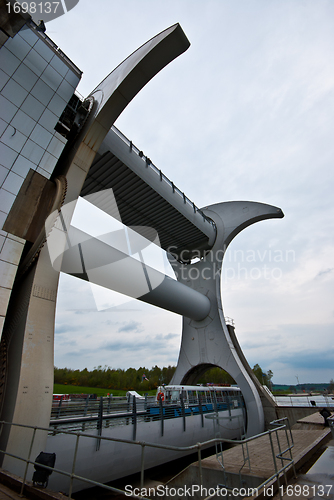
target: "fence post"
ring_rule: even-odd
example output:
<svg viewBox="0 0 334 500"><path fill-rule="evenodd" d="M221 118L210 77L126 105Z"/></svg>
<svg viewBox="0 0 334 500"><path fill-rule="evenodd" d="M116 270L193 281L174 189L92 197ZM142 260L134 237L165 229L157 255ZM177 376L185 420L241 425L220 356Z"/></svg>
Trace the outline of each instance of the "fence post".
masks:
<svg viewBox="0 0 334 500"><path fill-rule="evenodd" d="M99 411L97 423L97 426L98 436L100 436L102 435L103 417L103 397L101 396L100 398ZM101 439L98 438L97 441L96 451L98 451L100 449L100 445Z"/></svg>
<svg viewBox="0 0 334 500"><path fill-rule="evenodd" d="M277 467L276 458L272 437L272 432L273 431L269 430L269 437L272 453L273 460L275 472L276 477L277 477L278 488L280 496L280 499L282 500L282 494L280 486L280 480Z"/></svg>
<svg viewBox="0 0 334 500"><path fill-rule="evenodd" d="M216 394L217 393L213 392L213 402L214 410L217 414L218 412L217 399Z"/></svg>
<svg viewBox="0 0 334 500"><path fill-rule="evenodd" d="M61 395L59 402L57 414L57 418L60 418L61 408L64 395Z"/></svg>
<svg viewBox="0 0 334 500"><path fill-rule="evenodd" d="M204 426L204 421L203 410L201 398L201 395L199 395L198 398L199 405L199 409L201 417L201 424L203 428Z"/></svg>
<svg viewBox="0 0 334 500"><path fill-rule="evenodd" d="M231 396L228 395L227 397L227 401L228 407L229 415L231 418L232 413L231 415L231 411L232 401Z"/></svg>
<svg viewBox="0 0 334 500"><path fill-rule="evenodd" d="M84 417L88 416L87 415L89 399L89 395L87 395L84 409ZM82 432L86 431L85 430L85 422L83 422L82 427Z"/></svg>
<svg viewBox="0 0 334 500"><path fill-rule="evenodd" d="M72 471L70 481L69 494L68 496L69 500L71 500L72 496L73 482L73 477L75 470L76 461L78 449L78 445L80 436L80 434L77 434L76 439L76 443L73 460Z"/></svg>
<svg viewBox="0 0 334 500"><path fill-rule="evenodd" d="M140 488L143 489L144 483L144 459L145 443L141 443L141 469L140 484Z"/></svg>
<svg viewBox="0 0 334 500"><path fill-rule="evenodd" d="M199 476L201 489L202 489L203 483L202 467L201 458L201 445L198 441L197 445L198 447L198 456L199 472Z"/></svg>
<svg viewBox="0 0 334 500"><path fill-rule="evenodd" d="M108 400L107 411L109 415L110 413L111 399L112 397L110 393L108 397ZM106 421L106 427L109 427L109 423L110 423L109 419L107 420Z"/></svg>
<svg viewBox="0 0 334 500"><path fill-rule="evenodd" d="M26 478L32 451L34 439L35 439L36 431L36 427L34 427L33 432L32 439L30 445L28 456L25 469L24 475L21 488L20 495L21 496L23 496L23 494Z"/></svg>
<svg viewBox="0 0 334 500"><path fill-rule="evenodd" d="M131 412L130 411L131 403L131 396L129 393L127 396L127 413ZM126 425L130 424L129 423L129 417L126 417Z"/></svg>
<svg viewBox="0 0 334 500"><path fill-rule="evenodd" d="M133 408L132 415L133 433L133 439L135 442L136 438L137 420L136 403L136 398L137 397L133 396Z"/></svg>
<svg viewBox="0 0 334 500"><path fill-rule="evenodd" d="M283 469L284 465L284 460L282 454L281 446L278 434L278 430L276 428L275 432L277 443L279 454L281 461L281 466ZM284 475L285 483L287 486L287 480L286 471L284 467ZM285 429L286 431L286 428ZM287 435L286 436L287 438Z"/></svg>
<svg viewBox="0 0 334 500"><path fill-rule="evenodd" d="M164 434L164 422L163 407L162 400L163 399L159 398L159 409L161 424L161 436L165 435Z"/></svg>
<svg viewBox="0 0 334 500"><path fill-rule="evenodd" d="M181 410L183 422L183 431L186 431L186 427L185 410L183 398L182 392L181 391L180 396Z"/></svg>

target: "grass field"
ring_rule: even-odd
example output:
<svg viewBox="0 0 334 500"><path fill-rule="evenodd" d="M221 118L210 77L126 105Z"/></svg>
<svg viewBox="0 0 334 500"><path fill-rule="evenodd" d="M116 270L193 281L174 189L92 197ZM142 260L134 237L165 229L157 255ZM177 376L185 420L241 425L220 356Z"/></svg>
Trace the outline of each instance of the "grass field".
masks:
<svg viewBox="0 0 334 500"><path fill-rule="evenodd" d="M112 391L109 389L89 387L80 386L66 385L58 384L54 384L54 391L53 389L54 394L95 394L98 396L107 396L109 392L115 396L125 396L127 391L118 390Z"/></svg>
<svg viewBox="0 0 334 500"><path fill-rule="evenodd" d="M121 390L113 390L101 388L88 387L68 385L54 384L53 394L95 394L98 396L107 396L109 392L114 396L125 396L127 391ZM148 391L148 395L155 395L155 391ZM144 395L143 391L138 391L140 395Z"/></svg>

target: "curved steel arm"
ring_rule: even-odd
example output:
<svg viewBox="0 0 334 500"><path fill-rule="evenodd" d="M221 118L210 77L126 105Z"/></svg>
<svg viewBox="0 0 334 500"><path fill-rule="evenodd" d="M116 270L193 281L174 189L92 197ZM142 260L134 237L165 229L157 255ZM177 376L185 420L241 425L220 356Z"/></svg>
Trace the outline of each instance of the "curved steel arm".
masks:
<svg viewBox="0 0 334 500"><path fill-rule="evenodd" d="M174 59L185 51L191 45L179 24L175 24L157 35L147 42L134 52L118 66L94 89L90 95L98 102L98 106L95 112L95 120L94 124L98 124L107 132L118 117L128 104L143 87L162 69ZM96 143L97 136L91 128L88 132L84 141L88 146L93 147L97 152Z"/></svg>

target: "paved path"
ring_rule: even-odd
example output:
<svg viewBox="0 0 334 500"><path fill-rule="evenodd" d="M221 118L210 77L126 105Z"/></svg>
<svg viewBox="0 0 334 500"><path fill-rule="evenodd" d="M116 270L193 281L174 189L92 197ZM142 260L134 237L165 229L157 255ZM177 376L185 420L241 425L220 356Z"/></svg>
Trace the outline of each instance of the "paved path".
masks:
<svg viewBox="0 0 334 500"><path fill-rule="evenodd" d="M0 500L21 500L26 497L22 497L18 495L20 494L14 492L5 486L1 484L0 485Z"/></svg>
<svg viewBox="0 0 334 500"><path fill-rule="evenodd" d="M238 445L225 451L223 455L224 465L227 472L238 473L241 468L243 474L251 475L268 478L275 473L275 467L270 440L268 434L248 443L248 449L250 460L250 469L248 463L244 461L242 446ZM296 429L292 430L294 445L292 449L292 455L295 463L298 463L299 458L307 452L307 449L313 447L315 441L323 439L330 432L328 428L321 428L319 429L308 430ZM221 469L220 465L217 461L216 456L212 456L202 461L202 468ZM284 431L277 431L282 451L288 447L288 442ZM279 453L276 433L271 434L275 455ZM281 461L276 458L276 464L279 469L281 466ZM290 453L285 453L283 457L288 457ZM246 447L244 444L244 450L246 453Z"/></svg>
<svg viewBox="0 0 334 500"><path fill-rule="evenodd" d="M21 496L14 490L20 490L21 488L22 482L19 482L17 476L11 475L8 473L0 470L1 471L0 478L4 483L9 484L7 478L9 477L13 484L12 488L4 484L0 483L0 500L23 500L27 498L31 499L48 500L66 500L68 497L59 493L55 492L45 489L34 488L30 482L26 485L25 490L25 495Z"/></svg>

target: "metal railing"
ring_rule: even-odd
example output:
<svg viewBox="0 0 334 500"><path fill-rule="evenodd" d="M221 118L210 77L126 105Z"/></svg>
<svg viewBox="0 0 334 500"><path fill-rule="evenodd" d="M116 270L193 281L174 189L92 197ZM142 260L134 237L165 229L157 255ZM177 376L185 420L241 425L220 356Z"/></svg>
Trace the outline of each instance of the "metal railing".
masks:
<svg viewBox="0 0 334 500"><path fill-rule="evenodd" d="M202 216L204 221L209 223L211 226L215 227L215 223L209 218L205 215L203 211L196 206L194 202L189 199L180 189L176 187L174 183L159 169L154 165L150 158L144 155L143 151L140 150L113 124L112 129L123 142L128 145L130 151L136 153L142 160L146 167L151 168L160 178L160 180L165 182L169 185L173 192L179 195L183 199L184 203L190 205L193 209L195 214L197 212Z"/></svg>
<svg viewBox="0 0 334 500"><path fill-rule="evenodd" d="M231 325L229 326L235 327L235 323L234 319L229 317L225 316L225 321L226 325Z"/></svg>
<svg viewBox="0 0 334 500"><path fill-rule="evenodd" d="M268 436L272 453L275 471L270 477L265 480L256 488L249 489L258 491L276 478L281 498L280 478L284 475L286 485L287 483L286 471L291 465L295 475L294 462L292 457L293 439L291 429L290 430L288 419L284 418L270 423L275 428L243 440L235 440L220 438L213 439L185 447L172 446L146 442L134 441L103 436L98 437L100 440L125 443L141 447L140 482L140 489L143 490L144 486L145 460L145 450L148 448L155 448L165 450L177 451L183 454L186 452L197 451L199 472L199 487L203 487L202 453L202 449L219 445L223 443L235 445L240 444L243 446L247 446L249 442ZM41 465L31 459L34 442L37 430L49 432L59 432L68 434L72 436L76 436L73 460L71 472L53 467L53 468L43 465L44 469L60 474L69 478L70 482L69 489L68 498L72 500L73 482L75 480L81 481L91 486L98 486L104 489L137 499L148 500L144 497L136 495L102 483L81 476L75 473L76 463L80 438L91 438L96 440L96 435L81 433L75 433L67 431L58 431L53 429L36 426L12 423L0 421L0 426L12 426L29 429L33 430L27 458L9 452L5 450L0 450L0 453L24 462L26 464L21 487L21 495L23 495L24 490L27 480L28 469L29 465ZM288 445L285 449L281 448L278 431L285 431L286 438ZM233 489L225 485L217 485L229 492L233 492ZM276 436L278 452L275 449L273 436ZM211 495L204 500L212 499L216 495ZM289 451L290 457L283 456ZM277 460L281 461L281 466L277 465ZM240 488L244 485L240 482ZM251 496L247 494L243 496Z"/></svg>
<svg viewBox="0 0 334 500"><path fill-rule="evenodd" d="M234 442L240 444L242 448L243 462L238 472L240 489L243 486L244 482L241 476L244 468L248 464L249 473L251 470L251 457L248 445L251 441L268 436L274 465L274 473L255 488L242 488L245 493L244 497L253 496L256 489L257 493L269 483L276 479L277 481L280 498L282 499L282 494L280 486L280 479L283 475L287 486L287 477L286 472L289 467L293 468L294 477L296 477L296 473L294 465L294 461L292 455L292 449L294 445L292 433L289 423L288 418L284 418L272 421L269 425L274 428L263 433L244 439ZM222 446L219 452L216 446L216 457L223 470L224 484L219 484L219 487L229 492L235 491L236 489L228 486L228 472L224 464ZM283 450L278 432L284 431L287 445ZM215 498L215 495L210 495L204 499L209 500ZM275 448L274 438L276 438L276 451ZM222 439L221 443L227 442L227 440ZM289 456L284 455L289 454Z"/></svg>
<svg viewBox="0 0 334 500"><path fill-rule="evenodd" d="M332 437L334 440L334 416L332 416L327 419L330 429L331 429Z"/></svg>
<svg viewBox="0 0 334 500"><path fill-rule="evenodd" d="M183 420L183 429L186 430L186 419L192 416L201 415L202 428L204 425L203 416L213 412L227 412L231 415L231 410L244 407L244 402L242 396L234 395L228 395L222 398L217 398L215 394L208 393L207 398L199 396L184 400L181 395L179 403L171 401L155 401L154 397L139 399L133 396L127 400L114 400L110 397L93 400L88 398L82 401L65 401L61 398L57 404L53 403L50 424L53 429L59 432L63 429L69 431L86 431L90 429L99 429L101 435L103 427L107 428L122 425L133 425L133 439L136 440L137 424L141 422L161 421L161 436L164 432L164 420L178 418Z"/></svg>
<svg viewBox="0 0 334 500"><path fill-rule="evenodd" d="M308 395L304 395L286 396L288 395L276 396L274 394L274 399L276 403L280 406L286 406L288 405L294 407L307 407L322 408L320 407L334 408L334 400L331 396L323 395L319 397L319 395L313 395L315 396Z"/></svg>

